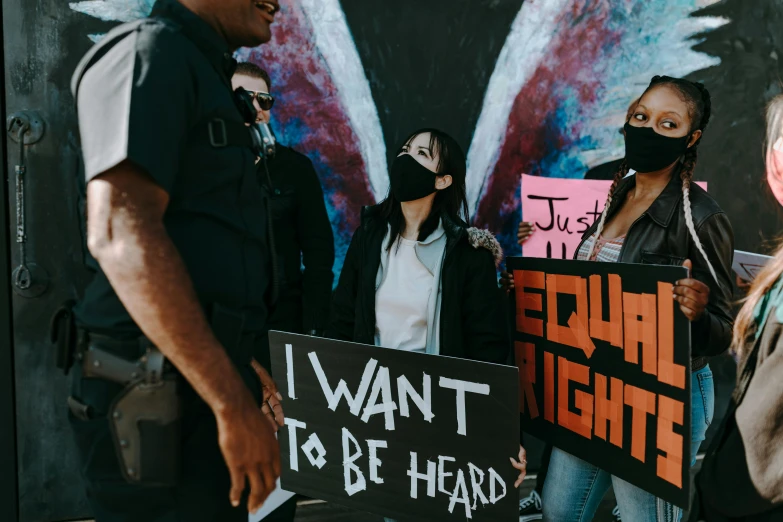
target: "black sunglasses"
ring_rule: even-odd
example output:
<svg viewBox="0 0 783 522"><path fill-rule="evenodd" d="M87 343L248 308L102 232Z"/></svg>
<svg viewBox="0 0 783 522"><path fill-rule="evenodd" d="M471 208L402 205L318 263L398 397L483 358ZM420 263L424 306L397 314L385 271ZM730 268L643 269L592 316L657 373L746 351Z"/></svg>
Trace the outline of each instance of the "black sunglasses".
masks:
<svg viewBox="0 0 783 522"><path fill-rule="evenodd" d="M265 92L257 91L245 90L250 95L251 99L256 100L262 110L269 110L273 107L274 103L274 97L270 94Z"/></svg>

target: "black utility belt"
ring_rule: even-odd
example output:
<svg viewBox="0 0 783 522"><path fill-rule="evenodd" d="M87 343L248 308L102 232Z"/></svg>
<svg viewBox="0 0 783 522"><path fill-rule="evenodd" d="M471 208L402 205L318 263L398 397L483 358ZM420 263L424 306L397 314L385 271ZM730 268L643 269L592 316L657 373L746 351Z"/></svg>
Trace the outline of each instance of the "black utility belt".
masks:
<svg viewBox="0 0 783 522"><path fill-rule="evenodd" d="M179 480L181 464L180 451L180 433L181 403L178 387L178 375L157 347L144 337L131 341L121 341L80 331L80 341L76 357L82 371L82 378L104 379L121 385L125 387L112 402L107 413L120 468L126 481L138 485L168 487L176 485ZM86 415L86 407L73 397L69 397L68 403L73 415L82 418ZM144 351L135 360L120 356L135 350Z"/></svg>

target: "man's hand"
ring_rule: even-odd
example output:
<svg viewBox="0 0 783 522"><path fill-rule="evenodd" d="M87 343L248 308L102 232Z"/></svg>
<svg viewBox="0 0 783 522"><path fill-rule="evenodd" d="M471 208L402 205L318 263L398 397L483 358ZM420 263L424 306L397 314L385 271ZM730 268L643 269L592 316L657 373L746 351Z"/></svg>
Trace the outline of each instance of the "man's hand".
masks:
<svg viewBox="0 0 783 522"><path fill-rule="evenodd" d="M691 322L698 320L703 314L709 301L710 288L702 282L689 277L675 283L673 291L673 299L678 302L682 311ZM686 260L683 265L688 269L689 275L692 270L692 261Z"/></svg>
<svg viewBox="0 0 783 522"><path fill-rule="evenodd" d="M248 501L248 509L251 514L256 512L276 486L276 481L280 474L280 456L279 447L272 425L255 405L248 393L247 399L238 403L234 408L216 412L220 447L231 477L230 500L233 506L238 507L247 481L251 487Z"/></svg>
<svg viewBox="0 0 783 522"><path fill-rule="evenodd" d="M271 422L275 431L280 427L285 426L285 421L283 409L281 404L282 396L278 390L275 382L266 370L254 358L251 362L252 366L258 377L263 387L262 411Z"/></svg>

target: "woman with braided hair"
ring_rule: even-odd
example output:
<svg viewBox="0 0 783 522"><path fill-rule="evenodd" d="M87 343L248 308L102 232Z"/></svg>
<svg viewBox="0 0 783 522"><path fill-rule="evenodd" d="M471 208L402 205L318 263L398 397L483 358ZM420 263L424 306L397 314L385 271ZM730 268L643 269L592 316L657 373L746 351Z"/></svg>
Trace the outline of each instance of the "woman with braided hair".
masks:
<svg viewBox="0 0 783 522"><path fill-rule="evenodd" d="M674 78L655 76L625 125L626 156L615 176L604 210L599 220L585 232L576 257L580 260L686 266L690 276L675 283L673 298L691 323L692 353L692 445L691 452L692 464L713 416L714 402L712 375L707 358L724 352L731 344L732 322L730 303L733 286L732 280L733 234L728 218L711 196L692 182L698 155L698 147L711 115L711 98L702 84ZM634 522L678 521L682 514L680 509L645 491L555 447L552 454L543 495L544 520L555 522L590 521L606 491L613 486L622 519ZM637 172L634 176L625 177L630 168Z"/></svg>

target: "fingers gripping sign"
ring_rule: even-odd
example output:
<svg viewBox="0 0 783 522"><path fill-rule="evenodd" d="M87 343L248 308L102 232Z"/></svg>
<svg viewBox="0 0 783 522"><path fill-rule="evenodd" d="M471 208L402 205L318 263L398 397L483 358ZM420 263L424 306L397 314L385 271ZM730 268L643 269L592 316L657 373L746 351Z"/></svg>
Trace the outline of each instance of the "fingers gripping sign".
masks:
<svg viewBox="0 0 783 522"><path fill-rule="evenodd" d="M691 277L692 263L689 259L682 264L688 271L688 277L676 282L673 288L673 297L686 317L692 322L701 318L705 311L709 301L710 289L707 285L700 281Z"/></svg>
<svg viewBox="0 0 783 522"><path fill-rule="evenodd" d="M282 396L279 391L275 382L266 370L254 358L251 362L252 366L258 377L263 387L263 394L261 410L264 414L271 422L276 432L279 427L285 426L285 418L281 402Z"/></svg>

